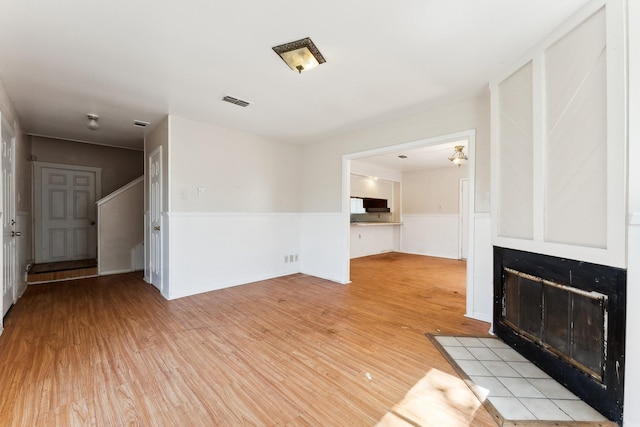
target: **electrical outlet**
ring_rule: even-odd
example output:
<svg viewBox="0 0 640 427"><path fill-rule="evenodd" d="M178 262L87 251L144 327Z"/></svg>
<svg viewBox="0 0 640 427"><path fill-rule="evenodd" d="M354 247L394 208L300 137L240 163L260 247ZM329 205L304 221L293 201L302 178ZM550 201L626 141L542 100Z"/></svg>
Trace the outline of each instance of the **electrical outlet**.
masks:
<svg viewBox="0 0 640 427"><path fill-rule="evenodd" d="M294 257L294 258L297 263L298 259L298 254L295 254Z"/></svg>
<svg viewBox="0 0 640 427"><path fill-rule="evenodd" d="M289 255L289 262L293 262L294 260L294 255Z"/></svg>
<svg viewBox="0 0 640 427"><path fill-rule="evenodd" d="M284 263L288 263L288 257L286 254L284 257Z"/></svg>

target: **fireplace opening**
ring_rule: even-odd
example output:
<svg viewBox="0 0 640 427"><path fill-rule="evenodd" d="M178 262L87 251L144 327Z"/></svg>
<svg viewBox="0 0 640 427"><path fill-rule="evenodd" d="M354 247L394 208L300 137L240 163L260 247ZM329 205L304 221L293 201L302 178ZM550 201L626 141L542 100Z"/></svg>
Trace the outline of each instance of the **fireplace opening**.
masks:
<svg viewBox="0 0 640 427"><path fill-rule="evenodd" d="M498 247L494 247L494 331L496 335L571 391L611 420L621 424L623 413L624 348L626 313L626 271L622 269Z"/></svg>
<svg viewBox="0 0 640 427"><path fill-rule="evenodd" d="M503 315L506 324L519 333L601 382L604 374L607 351L606 333L608 320L607 309L608 297L600 292L586 292L574 287L561 284L534 276L509 268L504 268Z"/></svg>

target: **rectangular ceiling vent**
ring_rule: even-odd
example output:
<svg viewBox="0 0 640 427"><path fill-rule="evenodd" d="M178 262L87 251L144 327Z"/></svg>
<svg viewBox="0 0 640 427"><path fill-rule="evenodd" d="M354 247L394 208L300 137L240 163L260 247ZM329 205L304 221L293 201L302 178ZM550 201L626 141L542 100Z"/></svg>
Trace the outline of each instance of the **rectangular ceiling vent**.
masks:
<svg viewBox="0 0 640 427"><path fill-rule="evenodd" d="M242 100L237 98L226 95L222 98L222 100L242 107L246 107L251 104L247 101Z"/></svg>
<svg viewBox="0 0 640 427"><path fill-rule="evenodd" d="M143 128L149 125L150 123L145 121L139 120L134 120L133 122L135 127L141 127Z"/></svg>

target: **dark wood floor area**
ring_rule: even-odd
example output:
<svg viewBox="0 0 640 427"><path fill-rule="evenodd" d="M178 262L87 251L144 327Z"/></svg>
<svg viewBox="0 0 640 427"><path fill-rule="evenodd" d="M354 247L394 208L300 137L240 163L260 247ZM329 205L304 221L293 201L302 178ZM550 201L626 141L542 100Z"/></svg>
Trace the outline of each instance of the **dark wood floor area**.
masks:
<svg viewBox="0 0 640 427"><path fill-rule="evenodd" d="M5 330L0 339L0 425L15 426L244 426L496 426L489 415L478 403L424 333L487 334L488 324L465 318L464 262L409 255L389 254L352 260L352 284L342 285L299 274L167 302L136 273L31 286L5 318Z"/></svg>

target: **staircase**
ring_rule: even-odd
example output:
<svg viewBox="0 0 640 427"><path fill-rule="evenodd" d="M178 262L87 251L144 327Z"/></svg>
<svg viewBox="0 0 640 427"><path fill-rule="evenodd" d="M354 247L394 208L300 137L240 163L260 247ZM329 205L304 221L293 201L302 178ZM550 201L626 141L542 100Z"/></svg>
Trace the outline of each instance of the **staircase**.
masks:
<svg viewBox="0 0 640 427"><path fill-rule="evenodd" d="M98 224L98 275L116 274L135 271L144 269L144 177L140 177L96 202L97 206Z"/></svg>

